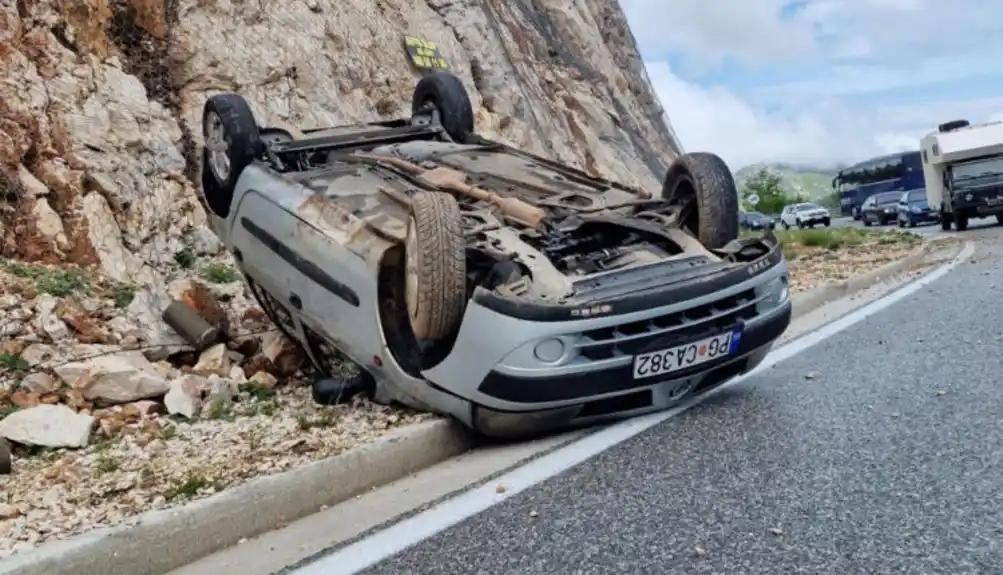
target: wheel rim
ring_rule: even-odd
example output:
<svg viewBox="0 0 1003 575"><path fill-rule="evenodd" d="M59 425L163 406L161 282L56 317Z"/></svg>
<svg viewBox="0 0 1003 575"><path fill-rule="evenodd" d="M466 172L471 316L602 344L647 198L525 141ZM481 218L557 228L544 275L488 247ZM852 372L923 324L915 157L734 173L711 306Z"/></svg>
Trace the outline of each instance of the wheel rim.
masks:
<svg viewBox="0 0 1003 575"><path fill-rule="evenodd" d="M206 124L205 145L208 150L210 168L217 179L224 182L229 179L231 166L228 151L228 144L222 120L216 112L210 112L207 117Z"/></svg>
<svg viewBox="0 0 1003 575"><path fill-rule="evenodd" d="M416 223L413 217L409 219L405 250L405 298L409 316L413 320L417 318L418 314L419 268L419 247L416 229Z"/></svg>

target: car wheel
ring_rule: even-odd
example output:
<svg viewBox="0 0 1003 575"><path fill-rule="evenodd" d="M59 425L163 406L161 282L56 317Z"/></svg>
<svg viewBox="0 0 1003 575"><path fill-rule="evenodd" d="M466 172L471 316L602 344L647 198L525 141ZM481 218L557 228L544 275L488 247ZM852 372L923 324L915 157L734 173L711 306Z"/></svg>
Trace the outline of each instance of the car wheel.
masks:
<svg viewBox="0 0 1003 575"><path fill-rule="evenodd" d="M864 216L862 218L863 225L866 227L871 227L872 223L868 217Z"/></svg>
<svg viewBox="0 0 1003 575"><path fill-rule="evenodd" d="M824 227L830 227L831 223L831 219L827 218L823 220L823 223Z"/></svg>
<svg viewBox="0 0 1003 575"><path fill-rule="evenodd" d="M230 205L237 182L243 170L263 152L264 147L256 121L245 99L237 94L225 93L210 97L204 105L202 119L203 136L205 144L202 156L203 192L211 209L221 217L228 215Z"/></svg>
<svg viewBox="0 0 1003 575"><path fill-rule="evenodd" d="M785 223L787 222L782 222L782 225L785 230L789 230L790 228L789 224Z"/></svg>
<svg viewBox="0 0 1003 575"><path fill-rule="evenodd" d="M955 214L954 221L955 228L959 231L965 231L968 226L968 217L960 214Z"/></svg>
<svg viewBox="0 0 1003 575"><path fill-rule="evenodd" d="M461 227L461 217L456 198L444 192L419 192L413 196L405 246L405 299L412 330L418 340L435 341L449 337L459 328L466 303L466 275L465 240Z"/></svg>
<svg viewBox="0 0 1003 575"><path fill-rule="evenodd" d="M797 219L796 224L800 229L804 229L806 227L804 223L802 221L798 220Z"/></svg>
<svg viewBox="0 0 1003 575"><path fill-rule="evenodd" d="M441 125L452 140L461 143L467 142L474 133L474 114L469 96L460 79L452 73L439 71L432 73L422 78L415 87L412 97L412 113L416 114L433 106L438 112Z"/></svg>
<svg viewBox="0 0 1003 575"><path fill-rule="evenodd" d="M948 215L942 212L940 216L940 221L941 227L943 231L950 231L951 227L951 220Z"/></svg>
<svg viewBox="0 0 1003 575"><path fill-rule="evenodd" d="M995 216L998 225L1003 225L1003 213L997 213Z"/></svg>
<svg viewBox="0 0 1003 575"><path fill-rule="evenodd" d="M711 153L698 152L684 154L673 161L664 179L661 196L664 200L679 207L679 220L707 248L718 249L739 237L738 218L739 208L738 195L732 173L720 157Z"/></svg>

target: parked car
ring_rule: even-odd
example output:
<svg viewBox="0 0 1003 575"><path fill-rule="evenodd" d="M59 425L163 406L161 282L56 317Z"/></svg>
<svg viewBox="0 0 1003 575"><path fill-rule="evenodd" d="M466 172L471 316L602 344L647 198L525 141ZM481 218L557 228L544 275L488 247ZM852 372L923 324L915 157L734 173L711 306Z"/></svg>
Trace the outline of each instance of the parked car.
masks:
<svg viewBox="0 0 1003 575"><path fill-rule="evenodd" d="M861 220L865 226L870 226L874 224L881 225L886 225L896 220L898 211L898 203L903 193L900 189L899 191L885 192L873 195L867 198L863 203L861 207Z"/></svg>
<svg viewBox="0 0 1003 575"><path fill-rule="evenodd" d="M731 172L719 156L703 152L683 154L671 161L660 190L635 189L476 135L472 105L461 81L449 72L435 72L422 77L413 90L410 117L303 131L291 127L261 127L244 98L231 92L211 96L204 105L200 200L217 235L230 251L249 288L273 323L303 349L320 374L313 386L315 400L326 404L363 391L379 402L396 401L418 409L446 414L486 436L513 437L666 409L757 367L792 319L788 269L778 239L770 232L739 239L738 195ZM357 376L340 375L347 365L361 370Z"/></svg>
<svg viewBox="0 0 1003 575"><path fill-rule="evenodd" d="M781 223L786 230L792 227L806 228L807 227L813 228L817 223L829 227L832 219L828 210L812 203L799 203L785 206L781 214Z"/></svg>
<svg viewBox="0 0 1003 575"><path fill-rule="evenodd" d="M759 212L740 212L739 217L739 224L740 228L750 230L772 230L776 227L774 220Z"/></svg>
<svg viewBox="0 0 1003 575"><path fill-rule="evenodd" d="M925 188L906 191L902 193L897 208L897 220L899 227L915 227L921 223L937 223L940 219L939 213L930 210L926 194Z"/></svg>

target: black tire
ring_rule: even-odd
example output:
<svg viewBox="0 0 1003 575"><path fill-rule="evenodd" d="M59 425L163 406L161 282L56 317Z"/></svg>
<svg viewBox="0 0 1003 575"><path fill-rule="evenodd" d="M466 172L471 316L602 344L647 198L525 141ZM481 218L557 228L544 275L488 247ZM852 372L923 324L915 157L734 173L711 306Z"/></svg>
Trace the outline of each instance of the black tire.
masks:
<svg viewBox="0 0 1003 575"><path fill-rule="evenodd" d="M941 212L940 219L941 229L944 231L951 231L951 220L946 213Z"/></svg>
<svg viewBox="0 0 1003 575"><path fill-rule="evenodd" d="M263 151L263 144L258 126L244 97L231 93L225 93L211 96L204 105L202 119L204 148L202 156L203 162L202 168L203 192L210 207L217 215L224 217L228 215L231 202L236 184L243 170L255 160ZM230 166L224 171L211 157L213 151L218 151L225 155ZM221 131L221 141L216 138L210 139L210 133L218 126ZM225 151L221 148L225 143Z"/></svg>
<svg viewBox="0 0 1003 575"><path fill-rule="evenodd" d="M909 224L908 224L910 228L914 228L918 225L917 224L914 220L910 219Z"/></svg>
<svg viewBox="0 0 1003 575"><path fill-rule="evenodd" d="M825 218L823 221L824 228L825 227L830 227L831 223L831 221L829 218Z"/></svg>
<svg viewBox="0 0 1003 575"><path fill-rule="evenodd" d="M967 230L968 226L968 217L964 215L959 214L955 214L954 219L954 225L958 231L963 231Z"/></svg>
<svg viewBox="0 0 1003 575"><path fill-rule="evenodd" d="M963 119L946 122L938 126L938 131L942 133L951 131L963 128L970 126L970 122Z"/></svg>
<svg viewBox="0 0 1003 575"><path fill-rule="evenodd" d="M998 225L1003 225L1003 213L998 213L994 215L996 216L995 217Z"/></svg>
<svg viewBox="0 0 1003 575"><path fill-rule="evenodd" d="M452 336L459 327L466 305L466 276L465 239L462 231L460 210L455 197L443 192L420 192L411 197L411 215L408 226L408 237L405 249L405 297L408 315L415 337L420 340L437 341Z"/></svg>
<svg viewBox="0 0 1003 575"><path fill-rule="evenodd" d="M795 222L800 229L805 229L806 225L801 221L799 220Z"/></svg>
<svg viewBox="0 0 1003 575"><path fill-rule="evenodd" d="M870 219L865 216L863 218L862 216L863 225L866 227L871 227L872 225L872 221L871 223Z"/></svg>
<svg viewBox="0 0 1003 575"><path fill-rule="evenodd" d="M681 225L686 228L708 249L718 249L739 237L739 204L737 190L733 175L724 161L714 153L696 152L682 155L673 161L664 179L661 196L667 202L680 208Z"/></svg>
<svg viewBox="0 0 1003 575"><path fill-rule="evenodd" d="M782 222L782 227L783 225L784 230L789 230L790 228L790 227L786 222Z"/></svg>
<svg viewBox="0 0 1003 575"><path fill-rule="evenodd" d="M412 114L418 113L431 104L438 112L442 126L451 139L459 143L469 142L474 134L474 115L472 105L467 92L460 79L452 73L439 71L432 73L422 78L415 87L412 97Z"/></svg>

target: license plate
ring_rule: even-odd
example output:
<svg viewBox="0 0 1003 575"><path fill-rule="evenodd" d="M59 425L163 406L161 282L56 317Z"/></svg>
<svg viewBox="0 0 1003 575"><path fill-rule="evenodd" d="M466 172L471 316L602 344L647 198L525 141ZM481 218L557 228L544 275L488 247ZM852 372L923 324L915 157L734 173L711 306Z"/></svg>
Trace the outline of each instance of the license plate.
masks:
<svg viewBox="0 0 1003 575"><path fill-rule="evenodd" d="M736 352L740 341L740 329L735 330L689 343L642 354L636 355L634 359L633 378L639 379L668 374L728 356Z"/></svg>

